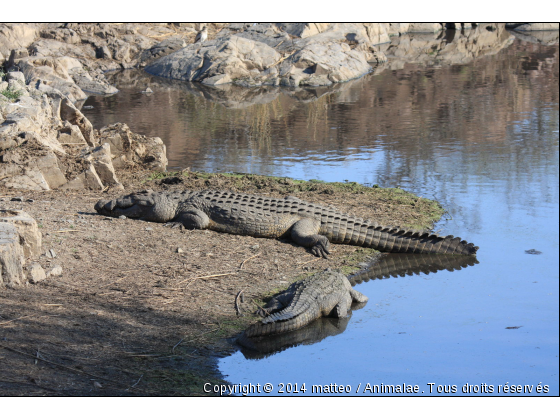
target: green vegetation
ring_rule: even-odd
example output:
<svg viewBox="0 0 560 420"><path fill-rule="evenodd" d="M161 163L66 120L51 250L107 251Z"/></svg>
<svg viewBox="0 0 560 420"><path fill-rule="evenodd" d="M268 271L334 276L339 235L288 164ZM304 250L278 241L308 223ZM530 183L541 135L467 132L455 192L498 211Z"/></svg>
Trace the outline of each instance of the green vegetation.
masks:
<svg viewBox="0 0 560 420"><path fill-rule="evenodd" d="M0 90L0 95L2 95L6 98L11 102L15 101L21 97L23 93L21 90L13 90L8 88L1 91ZM4 81L6 77L7 73L1 68L0 69L0 82Z"/></svg>

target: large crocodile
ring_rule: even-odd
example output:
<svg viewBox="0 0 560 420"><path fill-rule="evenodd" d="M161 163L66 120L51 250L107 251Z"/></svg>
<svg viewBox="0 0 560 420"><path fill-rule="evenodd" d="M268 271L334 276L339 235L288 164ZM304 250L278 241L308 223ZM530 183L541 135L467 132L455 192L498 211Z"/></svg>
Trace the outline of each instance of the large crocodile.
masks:
<svg viewBox="0 0 560 420"><path fill-rule="evenodd" d="M327 270L294 283L285 291L270 300L264 309L269 315L245 330L244 334L246 338L286 333L303 327L320 317L332 316L338 318L343 318L347 316L353 302L364 303L368 300L366 296L353 289L346 277L338 271L332 270Z"/></svg>
<svg viewBox="0 0 560 420"><path fill-rule="evenodd" d="M208 229L233 234L272 238L291 237L297 244L310 248L313 255L325 257L329 254L329 242L368 247L386 252L417 253L431 254L436 253L470 255L476 254L478 247L457 237L449 236L444 237L427 232L421 232L395 227L384 227L358 217L345 214L335 209L306 202L290 196L282 199L265 196L243 194L227 191L185 191L177 193L153 192L148 190L126 196L113 200L101 200L94 206L97 212L104 215L117 217L122 215L132 218L138 218L149 221L178 223L189 229Z"/></svg>

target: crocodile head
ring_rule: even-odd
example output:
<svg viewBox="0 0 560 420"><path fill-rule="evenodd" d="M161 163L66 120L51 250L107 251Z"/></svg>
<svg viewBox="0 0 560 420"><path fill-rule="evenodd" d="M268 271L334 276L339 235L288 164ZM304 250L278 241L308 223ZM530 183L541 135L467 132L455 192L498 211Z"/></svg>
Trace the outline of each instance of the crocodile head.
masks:
<svg viewBox="0 0 560 420"><path fill-rule="evenodd" d="M129 218L134 218L156 222L167 222L175 218L177 210L178 202L167 195L161 194L156 194L150 190L146 190L140 192L128 195L112 200L101 200L96 203L95 210L100 214L108 216L117 217L123 215Z"/></svg>

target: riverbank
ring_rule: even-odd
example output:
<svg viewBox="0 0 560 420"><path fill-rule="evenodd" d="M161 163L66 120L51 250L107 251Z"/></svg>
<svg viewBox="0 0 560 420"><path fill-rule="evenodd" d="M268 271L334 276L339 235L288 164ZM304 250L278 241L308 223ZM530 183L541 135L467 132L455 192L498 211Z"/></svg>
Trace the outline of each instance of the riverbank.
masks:
<svg viewBox="0 0 560 420"><path fill-rule="evenodd" d="M444 213L436 202L414 196L400 189L369 188L355 183L329 183L237 174L212 174L192 172L168 173L143 171L120 178L125 191L101 192L0 190L2 208L22 209L36 219L43 236L43 253L38 261L44 266L61 265L63 274L22 288L0 290L1 323L2 332L1 355L6 361L0 369L3 395L202 395L204 382L218 383L223 380L216 368L216 358L235 350L226 339L234 336L257 318L252 314L266 297L286 288L290 282L326 268L342 268L347 273L357 270L375 251L344 245L334 245L330 259L319 259L290 241L236 236L208 231L185 231L137 220L105 218L95 213L93 207L96 201L147 188L157 191L172 191L188 189L223 189L276 196L293 195L308 201L334 206L349 213L373 219L382 224L427 228ZM235 306L236 296L241 290L246 298L240 306L243 316L239 316ZM9 201L15 195L23 197L23 201Z"/></svg>

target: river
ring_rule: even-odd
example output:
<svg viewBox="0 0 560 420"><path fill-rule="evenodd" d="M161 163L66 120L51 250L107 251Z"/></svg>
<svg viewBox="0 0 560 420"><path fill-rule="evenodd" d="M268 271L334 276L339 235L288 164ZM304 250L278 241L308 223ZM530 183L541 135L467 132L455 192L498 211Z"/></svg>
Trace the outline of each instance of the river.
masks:
<svg viewBox="0 0 560 420"><path fill-rule="evenodd" d="M382 46L390 61L364 77L332 87L300 89L270 88L206 87L202 85L162 80L136 70L109 75L121 92L111 97L89 97L84 112L96 128L115 122L126 122L135 133L161 137L167 146L170 167L215 172L233 171L329 181L352 181L384 187L400 187L419 195L437 200L449 211L434 229L440 234L460 236L479 246L478 263L464 269L362 282L355 287L370 298L366 306L355 311L336 334L263 357L247 358L240 350L220 361L219 368L232 384L261 384L251 393L264 396L263 384L273 384L271 394L299 391L296 395L395 395L401 388L413 395L558 395L559 268L558 251L559 225L559 83L558 44L518 39L505 31L487 42L485 49L473 50L467 36L414 35ZM149 85L155 93L141 93Z"/></svg>

